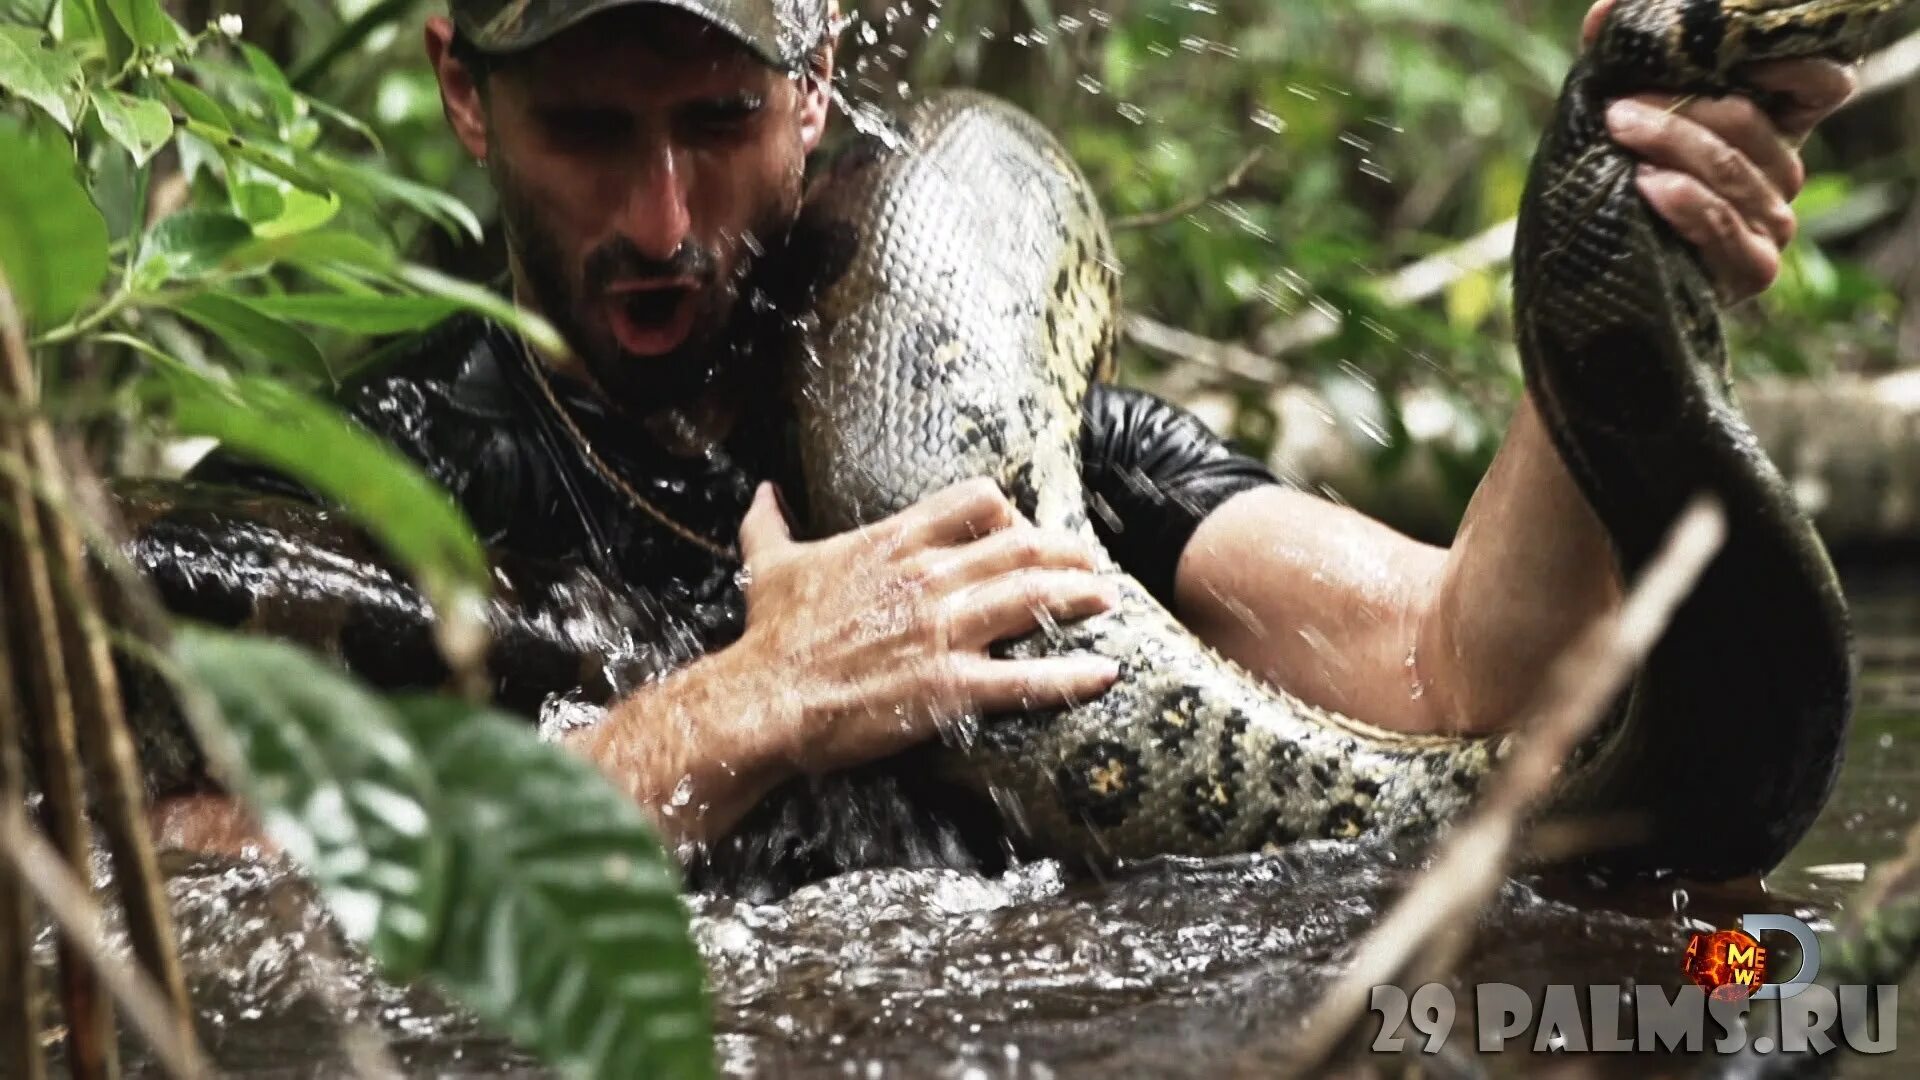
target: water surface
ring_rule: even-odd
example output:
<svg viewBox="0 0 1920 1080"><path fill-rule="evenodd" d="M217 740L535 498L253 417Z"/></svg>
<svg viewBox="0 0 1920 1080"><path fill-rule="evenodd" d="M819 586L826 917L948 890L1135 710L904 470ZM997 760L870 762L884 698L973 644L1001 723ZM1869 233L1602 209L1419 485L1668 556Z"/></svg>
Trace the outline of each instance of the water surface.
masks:
<svg viewBox="0 0 1920 1080"><path fill-rule="evenodd" d="M728 1073L779 1076L1080 1077L1263 1074L1263 1056L1287 1045L1318 990L1420 862L1419 850L1322 841L1268 856L1152 862L1106 880L1075 880L1053 863L1030 864L998 879L937 871L875 871L828 881L770 905L694 896L695 928L710 965L721 1060ZM1680 985L1679 958L1691 928L1729 924L1741 911L1787 911L1827 926L1869 865L1897 851L1920 780L1920 571L1878 571L1850 577L1863 669L1861 703L1840 788L1813 832L1767 883L1612 890L1531 877L1509 881L1473 929L1474 941L1453 981L1464 1006L1475 982ZM349 1032L372 1035L409 1075L538 1075L533 1063L428 992L386 987L344 946L303 883L276 865L178 860L171 866L186 961L207 1044L225 1070L253 1077L335 1076L348 1065ZM1903 987L1899 1052L1849 1063L1850 1077L1910 1077L1920 1065L1920 978ZM1653 1064L1638 1055L1593 1056L1579 1064L1601 1074L1641 1075ZM1495 1074L1532 1075L1549 1063L1510 1052L1480 1063ZM153 1072L131 1045L136 1075ZM1470 1028L1450 1044L1469 1050Z"/></svg>

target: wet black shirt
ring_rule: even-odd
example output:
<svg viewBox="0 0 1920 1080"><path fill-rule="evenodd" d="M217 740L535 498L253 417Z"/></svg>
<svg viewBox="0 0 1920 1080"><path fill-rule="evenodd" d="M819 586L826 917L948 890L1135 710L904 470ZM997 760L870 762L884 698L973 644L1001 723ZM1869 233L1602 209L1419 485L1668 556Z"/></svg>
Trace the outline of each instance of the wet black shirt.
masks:
<svg viewBox="0 0 1920 1080"><path fill-rule="evenodd" d="M532 359L516 335L476 317L460 315L393 352L342 388L338 400L354 419L398 448L453 494L483 541L498 554L525 562L591 570L648 612L647 634L662 638L621 684L650 676L735 641L745 626L737 562L710 549L730 549L759 481L771 478L798 502L797 463L789 431L779 424L745 423L725 447L701 457L671 453L631 419L614 413L583 387L549 374L546 383L603 466L669 518L712 543L693 544L641 510L587 458L535 378ZM837 872L876 864L990 868L1008 847L991 810L929 790L912 764L895 760L841 776L797 782L770 797L729 838L688 869L695 885L769 896ZM1100 385L1085 402L1081 449L1090 520L1116 561L1170 607L1181 552L1202 519L1240 491L1276 481L1261 463L1231 450L1192 415L1145 393ZM195 469L194 478L307 498L297 483L218 451ZM597 715L592 708L568 709L564 694L511 700L501 704L537 712L548 730ZM407 673L361 672L382 685Z"/></svg>
<svg viewBox="0 0 1920 1080"><path fill-rule="evenodd" d="M485 544L527 559L588 566L610 581L651 594L671 606L706 603L728 608L738 564L684 539L638 508L588 461L529 371L530 358L516 336L477 317L459 315L356 376L338 395L348 415L398 448L453 494ZM1276 481L1262 463L1233 451L1190 414L1149 394L1097 385L1086 401L1081 446L1090 517L1101 540L1122 566L1171 606L1175 568L1189 538L1205 515L1242 490ZM792 500L798 496L797 465L786 431L756 423L709 456L671 454L629 418L611 412L583 387L551 374L547 381L600 461L666 516L723 548L730 548L758 482L772 478ZM246 461L217 452L195 469L195 478L299 495L298 486Z"/></svg>

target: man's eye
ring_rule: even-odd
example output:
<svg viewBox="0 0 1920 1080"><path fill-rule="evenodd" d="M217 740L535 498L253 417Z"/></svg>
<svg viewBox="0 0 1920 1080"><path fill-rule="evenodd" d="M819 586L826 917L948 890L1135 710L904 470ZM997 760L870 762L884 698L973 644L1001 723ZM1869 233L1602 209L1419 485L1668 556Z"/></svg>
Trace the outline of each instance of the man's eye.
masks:
<svg viewBox="0 0 1920 1080"><path fill-rule="evenodd" d="M762 110L765 101L758 97L743 97L698 103L689 107L687 115L692 126L701 131L716 134L727 134L742 130L752 122Z"/></svg>
<svg viewBox="0 0 1920 1080"><path fill-rule="evenodd" d="M564 109L547 111L543 119L547 129L556 139L575 144L590 144L610 142L620 138L628 129L626 118L621 114L611 110L589 109Z"/></svg>

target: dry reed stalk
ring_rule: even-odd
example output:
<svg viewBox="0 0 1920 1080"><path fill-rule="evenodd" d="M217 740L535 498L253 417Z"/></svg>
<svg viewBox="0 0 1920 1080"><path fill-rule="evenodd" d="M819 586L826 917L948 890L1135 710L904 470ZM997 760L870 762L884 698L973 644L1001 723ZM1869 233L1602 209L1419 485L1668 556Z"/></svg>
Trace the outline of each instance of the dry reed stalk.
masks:
<svg viewBox="0 0 1920 1080"><path fill-rule="evenodd" d="M32 961L33 907L22 886L11 874L0 873L0 1073L23 1080L42 1080L46 1072L39 1039L39 1017L36 1005L37 973ZM20 720L3 628L0 628L0 806L23 806L26 795L24 764L20 751ZM0 592L0 611L8 607L5 595Z"/></svg>
<svg viewBox="0 0 1920 1080"><path fill-rule="evenodd" d="M0 524L13 527L0 532L0 586L13 600L5 613L23 720L35 726L34 765L45 800L47 825L74 875L90 880L91 835L85 813L85 795L68 672L60 638L57 599L46 561L40 509L25 468L0 469ZM59 948L63 1006L68 1022L69 1069L80 1080L117 1075L117 1057L110 1000L102 996L85 958L72 939L63 935ZM23 411L32 387L19 387L12 376L14 358L27 356L10 289L0 280L0 399ZM0 429L0 454L19 464L28 460L24 423L10 423Z"/></svg>
<svg viewBox="0 0 1920 1080"><path fill-rule="evenodd" d="M1353 960L1323 993L1294 1042L1282 1055L1257 1046L1238 1063L1246 1075L1305 1074L1323 1069L1368 1009L1372 987L1392 982L1421 958L1428 979L1437 978L1466 945L1469 934L1459 930L1505 880L1526 815L1545 792L1561 765L1592 728L1654 645L1724 539L1724 517L1715 505L1698 501L1681 516L1664 545L1619 609L1596 621L1550 668L1514 750L1493 777L1474 813L1443 838L1431 863L1356 948Z"/></svg>

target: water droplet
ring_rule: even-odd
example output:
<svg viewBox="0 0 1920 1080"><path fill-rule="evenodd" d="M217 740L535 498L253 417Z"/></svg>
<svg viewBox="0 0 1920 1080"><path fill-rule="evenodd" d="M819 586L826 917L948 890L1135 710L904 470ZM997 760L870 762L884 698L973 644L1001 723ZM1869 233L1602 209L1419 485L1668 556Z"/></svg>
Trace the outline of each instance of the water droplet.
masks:
<svg viewBox="0 0 1920 1080"><path fill-rule="evenodd" d="M1285 120L1276 114L1266 109L1256 109L1249 117L1251 121L1258 126L1277 134L1284 133L1287 129L1287 124Z"/></svg>

